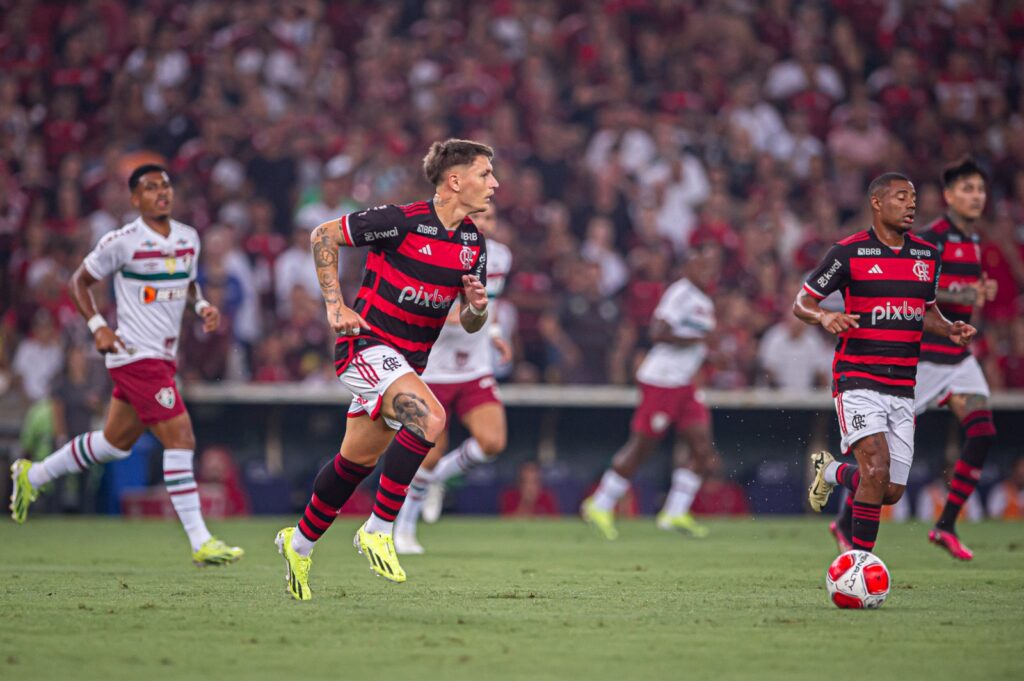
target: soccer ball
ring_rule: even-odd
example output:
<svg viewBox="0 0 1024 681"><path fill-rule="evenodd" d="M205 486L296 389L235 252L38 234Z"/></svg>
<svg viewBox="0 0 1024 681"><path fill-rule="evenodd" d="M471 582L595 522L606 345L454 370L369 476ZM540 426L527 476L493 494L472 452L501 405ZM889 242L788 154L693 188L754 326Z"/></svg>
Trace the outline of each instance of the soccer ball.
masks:
<svg viewBox="0 0 1024 681"><path fill-rule="evenodd" d="M852 550L839 555L830 565L826 574L826 586L830 599L837 607L845 609L878 608L884 603L890 589L890 576L887 567L875 554L866 551Z"/></svg>

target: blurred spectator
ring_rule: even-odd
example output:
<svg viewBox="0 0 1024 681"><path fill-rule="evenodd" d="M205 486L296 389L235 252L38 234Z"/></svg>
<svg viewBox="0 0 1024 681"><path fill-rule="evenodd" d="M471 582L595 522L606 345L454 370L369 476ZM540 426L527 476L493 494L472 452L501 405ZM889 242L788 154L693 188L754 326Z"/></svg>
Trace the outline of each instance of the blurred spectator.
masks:
<svg viewBox="0 0 1024 681"><path fill-rule="evenodd" d="M223 511L224 517L249 515L250 504L248 496L242 484L238 468L229 450L220 446L209 446L200 455L197 479L204 494L215 488L218 494L222 494L225 500Z"/></svg>
<svg viewBox="0 0 1024 681"><path fill-rule="evenodd" d="M758 361L769 386L786 390L803 392L826 385L830 379L832 356L832 349L824 340L819 330L804 323L791 314L769 329L761 339L758 349Z"/></svg>
<svg viewBox="0 0 1024 681"><path fill-rule="evenodd" d="M12 369L24 396L29 403L48 398L53 379L58 375L64 362L64 353L53 316L48 310L39 309L33 317L30 335L19 344L13 358Z"/></svg>
<svg viewBox="0 0 1024 681"><path fill-rule="evenodd" d="M321 295L310 243L310 229L297 225L292 231L292 245L275 260L274 273L276 304L278 318L287 318L291 312L291 301L293 289L299 287L308 295L318 299Z"/></svg>
<svg viewBox="0 0 1024 681"><path fill-rule="evenodd" d="M691 506L691 512L700 515L748 516L752 513L750 505L743 487L723 474L721 457L715 456L704 476L699 490Z"/></svg>
<svg viewBox="0 0 1024 681"><path fill-rule="evenodd" d="M559 516L558 503L553 492L543 485L541 469L537 462L527 461L520 465L517 477L517 485L513 488L505 489L501 494L499 500L499 513L504 516L530 517L549 516Z"/></svg>
<svg viewBox="0 0 1024 681"><path fill-rule="evenodd" d="M1018 457L1013 464L1010 475L993 487L988 496L988 515L992 518L1007 520L1017 520L1024 519L1024 457Z"/></svg>

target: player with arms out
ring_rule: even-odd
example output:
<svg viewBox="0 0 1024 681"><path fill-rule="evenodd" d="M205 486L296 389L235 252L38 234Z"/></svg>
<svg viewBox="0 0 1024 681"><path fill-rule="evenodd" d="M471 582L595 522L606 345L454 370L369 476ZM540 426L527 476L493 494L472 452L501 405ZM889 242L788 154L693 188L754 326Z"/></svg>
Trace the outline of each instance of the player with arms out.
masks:
<svg viewBox="0 0 1024 681"><path fill-rule="evenodd" d="M69 284L71 296L94 336L96 349L105 356L114 387L104 430L78 435L41 462L15 461L11 469L14 485L10 507L15 522L24 523L29 506L44 485L61 476L85 471L95 465L127 457L134 443L148 428L164 446L163 475L168 494L191 543L192 559L197 566L227 564L238 560L244 552L211 536L201 514L199 494L193 471L195 440L191 420L175 384L176 356L184 308L191 304L203 320L204 331L211 332L220 324L219 310L203 299L196 277L201 242L194 228L170 219L175 194L167 171L159 165L144 165L135 169L128 178L132 204L141 217L102 238L74 273ZM119 323L116 333L98 312L89 287L112 275Z"/></svg>
<svg viewBox="0 0 1024 681"><path fill-rule="evenodd" d="M945 318L934 303L939 269L939 254L932 244L910 234L916 211L916 190L907 177L897 173L886 173L871 181L868 192L873 225L835 244L807 279L793 304L793 313L807 324L817 324L838 337L833 366L833 392L842 438L842 453L852 451L857 464L838 463L827 451L811 455L815 473L809 492L810 507L819 513L837 483L853 492L848 528L837 522L830 527L838 542L859 550L874 551L883 505L894 505L903 495L912 463L915 422L914 393L922 331L936 334L960 346L967 345L977 331L962 321L952 322ZM843 293L845 312L828 312L818 303L835 290Z"/></svg>
<svg viewBox="0 0 1024 681"><path fill-rule="evenodd" d="M702 478L715 457L709 411L699 397L693 381L706 356L706 339L715 329L714 305L706 292L714 279L716 268L712 249L706 246L693 248L687 255L685 275L666 290L654 311L649 332L654 345L636 372L641 398L631 423L631 436L625 445L617 452L594 494L582 502L581 513L584 520L610 541L618 537L614 521L614 506L629 488L629 481L640 467L653 453L671 425L676 431L675 464L670 491L655 523L660 529L683 531L695 537L705 537L708 529L694 521L689 509L701 486Z"/></svg>
<svg viewBox="0 0 1024 681"><path fill-rule="evenodd" d="M320 470L313 484L313 495L298 525L280 530L275 541L285 560L287 589L295 600L311 599L308 577L313 548L354 491L383 455L384 463L372 515L357 531L352 544L366 557L373 572L393 582L404 582L407 576L398 562L393 540L393 526L415 474L447 423L444 409L420 376L454 302L461 299L460 323L470 334L482 329L488 314L485 240L468 216L485 211L498 184L491 163L493 149L477 142L453 139L433 143L423 162L424 174L435 189L434 199L401 206L387 205L347 215L320 225L310 234L315 264L325 302L328 322L338 337L335 349L335 368L340 381L353 394L346 431L338 454ZM343 301L338 280L338 254L340 247L370 247L361 288L352 308Z"/></svg>
<svg viewBox="0 0 1024 681"><path fill-rule="evenodd" d="M972 560L973 554L958 538L955 525L958 515L977 485L988 451L994 442L996 432L989 403L990 390L979 363L969 350L941 336L927 334L923 337L915 400L915 411L922 414L933 400L950 408L963 428L966 436L961 454L955 465L945 506L935 526L929 533L929 540L960 560ZM996 296L998 282L986 278L982 270L980 242L977 226L986 204L986 178L980 167L970 158L946 168L942 176L947 212L919 235L933 244L941 255L941 269L937 299L942 310L951 320L970 323L973 314Z"/></svg>
<svg viewBox="0 0 1024 681"><path fill-rule="evenodd" d="M420 554L425 551L416 538L417 526L421 512L426 522L434 522L440 517L446 480L465 473L476 465L493 460L504 450L507 438L506 416L494 375L494 347L500 352L503 361L511 360L511 349L501 336L501 328L489 318L481 333L467 334L459 322L460 308L454 305L433 349L422 377L449 415L455 416L467 429L470 436L456 448L442 457L447 447L447 431L442 432L411 483L406 501L396 522L395 546L398 553ZM493 239L497 219L494 207L491 203L487 210L474 216L474 222L487 240L487 293L490 300L501 294L511 266L512 257L509 248Z"/></svg>

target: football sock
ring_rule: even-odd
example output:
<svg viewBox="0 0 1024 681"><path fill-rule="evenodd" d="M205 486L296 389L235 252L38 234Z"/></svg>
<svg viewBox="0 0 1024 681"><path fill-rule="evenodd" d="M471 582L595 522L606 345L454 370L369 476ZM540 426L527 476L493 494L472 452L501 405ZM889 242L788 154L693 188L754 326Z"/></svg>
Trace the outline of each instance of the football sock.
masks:
<svg viewBox="0 0 1024 681"><path fill-rule="evenodd" d="M68 474L83 472L96 465L130 456L130 450L121 450L114 447L105 438L102 431L93 431L73 438L54 453L32 466L28 472L28 479L34 488L38 488L58 478Z"/></svg>
<svg viewBox="0 0 1024 681"><path fill-rule="evenodd" d="M936 524L936 528L950 532L954 532L956 520L962 507L973 492L978 483L987 454L995 439L995 429L990 411L975 411L966 416L963 423L967 437L961 456L955 465L953 477L950 483L950 488L942 514Z"/></svg>
<svg viewBox="0 0 1024 681"><path fill-rule="evenodd" d="M873 551L875 545L880 523L881 505L858 501L854 498L852 512L853 519L852 542L854 549L868 551Z"/></svg>
<svg viewBox="0 0 1024 681"><path fill-rule="evenodd" d="M843 501L840 507L839 513L837 517L837 526L848 539L852 537L853 529L853 493L844 489Z"/></svg>
<svg viewBox="0 0 1024 681"><path fill-rule="evenodd" d="M608 511L612 511L619 500L629 489L629 480L623 477L610 468L603 475L600 484L592 497L594 507L600 510Z"/></svg>
<svg viewBox="0 0 1024 681"><path fill-rule="evenodd" d="M434 470L434 482L442 483L455 476L466 472L477 465L490 459L485 455L478 442L475 438L468 438L458 447L441 458Z"/></svg>
<svg viewBox="0 0 1024 681"><path fill-rule="evenodd" d="M858 466L854 464L838 464L835 473L836 482L854 493L859 485L860 478Z"/></svg>
<svg viewBox="0 0 1024 681"><path fill-rule="evenodd" d="M433 480L433 472L421 468L415 475L409 487L406 499L396 520L396 530L401 531L415 532L418 521L426 495L427 489Z"/></svg>
<svg viewBox="0 0 1024 681"><path fill-rule="evenodd" d="M297 527L298 531L293 534L291 546L299 555L308 556L316 542L330 526L346 502L358 486L372 471L373 467L364 466L351 462L338 453L333 460L324 465L319 472L314 482L314 492Z"/></svg>
<svg viewBox="0 0 1024 681"><path fill-rule="evenodd" d="M701 477L691 470L686 468L676 468L672 476L672 484L662 512L672 516L682 515L688 512L700 488L702 481Z"/></svg>
<svg viewBox="0 0 1024 681"><path fill-rule="evenodd" d="M384 454L384 464L372 513L365 526L367 532L391 534L393 530L393 524L405 500L409 486L427 453L435 444L403 427L388 446Z"/></svg>
<svg viewBox="0 0 1024 681"><path fill-rule="evenodd" d="M197 550L212 537L202 517L198 490L193 471L193 451L185 449L165 449L163 457L163 478L173 506L188 536L193 551Z"/></svg>

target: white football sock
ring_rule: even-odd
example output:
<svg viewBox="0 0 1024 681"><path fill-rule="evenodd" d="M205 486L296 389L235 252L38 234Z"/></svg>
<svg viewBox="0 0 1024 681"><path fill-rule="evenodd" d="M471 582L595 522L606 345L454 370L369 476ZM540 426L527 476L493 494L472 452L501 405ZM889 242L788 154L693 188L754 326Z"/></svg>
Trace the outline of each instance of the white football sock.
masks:
<svg viewBox="0 0 1024 681"><path fill-rule="evenodd" d="M823 476L825 482L835 485L839 484L837 477L838 470L841 464L837 461L833 461L826 466Z"/></svg>
<svg viewBox="0 0 1024 681"><path fill-rule="evenodd" d="M434 482L442 483L456 475L464 473L481 463L487 462L489 458L485 455L478 442L475 438L468 438L457 448L441 458L434 470Z"/></svg>
<svg viewBox="0 0 1024 681"><path fill-rule="evenodd" d="M619 500L628 490L630 485L629 480L623 477L609 467L603 475L600 483L592 498L594 506L600 510L608 511L612 511Z"/></svg>
<svg viewBox="0 0 1024 681"><path fill-rule="evenodd" d="M371 513L370 517L365 524L365 528L367 532L388 534L389 535L393 534L394 528L394 521L386 521L380 518L375 514Z"/></svg>
<svg viewBox="0 0 1024 681"><path fill-rule="evenodd" d="M202 517L198 490L193 471L193 451L182 449L165 449L163 457L163 478L173 505L188 536L193 551L197 550L212 537Z"/></svg>
<svg viewBox="0 0 1024 681"><path fill-rule="evenodd" d="M434 477L434 471L426 470L421 467L414 477L409 487L406 499L395 521L396 531L415 533L417 525L426 495L427 489Z"/></svg>
<svg viewBox="0 0 1024 681"><path fill-rule="evenodd" d="M28 480L33 487L37 488L67 474L84 472L94 465L125 458L130 455L130 450L120 450L112 446L103 435L103 431L95 431L76 436L55 452L43 460L33 465L28 472Z"/></svg>
<svg viewBox="0 0 1024 681"><path fill-rule="evenodd" d="M672 485L662 511L671 516L683 515L688 512L696 495L700 488L702 481L701 477L691 470L684 468L676 468L672 476Z"/></svg>
<svg viewBox="0 0 1024 681"><path fill-rule="evenodd" d="M309 556L315 545L315 543L304 536L297 526L296 529L292 536L291 543L292 549L302 556Z"/></svg>

